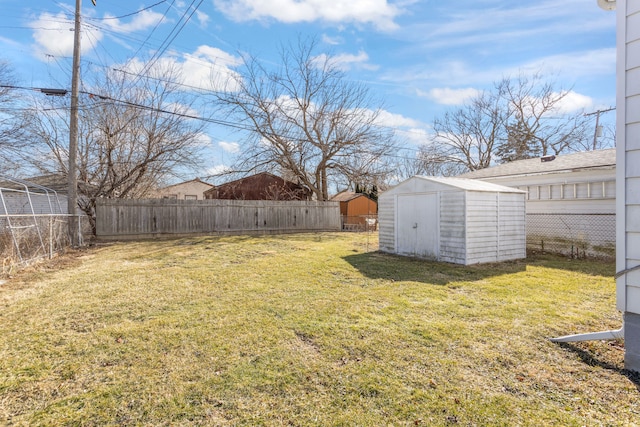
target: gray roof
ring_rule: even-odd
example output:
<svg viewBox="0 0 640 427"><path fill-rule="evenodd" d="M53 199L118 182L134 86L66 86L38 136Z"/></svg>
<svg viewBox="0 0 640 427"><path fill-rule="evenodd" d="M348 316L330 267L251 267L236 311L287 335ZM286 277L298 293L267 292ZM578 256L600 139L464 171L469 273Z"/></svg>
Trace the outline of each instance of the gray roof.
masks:
<svg viewBox="0 0 640 427"><path fill-rule="evenodd" d="M487 182L457 177L444 177L422 176L416 176L413 178L421 179L464 190L470 191L491 192L514 193L524 193L524 191L513 188Z"/></svg>
<svg viewBox="0 0 640 427"><path fill-rule="evenodd" d="M543 161L539 158L520 160L463 174L458 177L462 178L480 179L496 177L551 173L558 172L566 172L580 170L599 168L615 168L616 162L616 148L609 149L583 152L560 155L549 161Z"/></svg>

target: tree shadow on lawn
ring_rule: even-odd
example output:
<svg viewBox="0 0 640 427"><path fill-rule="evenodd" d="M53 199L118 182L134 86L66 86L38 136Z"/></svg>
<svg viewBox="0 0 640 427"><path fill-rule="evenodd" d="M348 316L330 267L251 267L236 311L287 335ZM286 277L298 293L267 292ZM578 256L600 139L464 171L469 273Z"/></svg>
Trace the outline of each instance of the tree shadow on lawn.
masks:
<svg viewBox="0 0 640 427"><path fill-rule="evenodd" d="M591 352L582 348L578 345L574 343L561 343L563 342L557 344L562 348L572 352L577 355L584 364L595 367L614 372L629 379L635 386L638 391L640 391L640 373L639 373L622 368L611 362L600 358Z"/></svg>
<svg viewBox="0 0 640 427"><path fill-rule="evenodd" d="M561 256L547 254L530 256L526 259L496 263L489 263L466 266L443 262L433 261L385 253L377 251L349 255L343 258L367 277L373 279L384 279L396 281L414 281L439 285L446 285L451 282L466 281L475 281L498 276L526 271L527 266L537 266L568 271L597 276L613 276L615 271L614 263L595 260L576 260Z"/></svg>
<svg viewBox="0 0 640 427"><path fill-rule="evenodd" d="M421 259L378 252L368 252L345 256L345 260L367 277L373 279L383 279L397 281L413 281L443 286L452 282L467 281L475 281L497 276L525 271L527 264L525 260L511 261L500 263L491 263L466 266L455 264Z"/></svg>

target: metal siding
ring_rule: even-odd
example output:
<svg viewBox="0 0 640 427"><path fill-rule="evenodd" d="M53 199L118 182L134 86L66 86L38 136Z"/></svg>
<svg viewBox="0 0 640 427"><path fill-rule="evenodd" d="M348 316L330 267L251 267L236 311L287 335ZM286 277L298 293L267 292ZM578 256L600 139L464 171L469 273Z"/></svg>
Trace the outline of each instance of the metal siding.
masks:
<svg viewBox="0 0 640 427"><path fill-rule="evenodd" d="M467 264L474 264L484 262L492 262L498 260L498 216L497 193L485 193L467 192Z"/></svg>
<svg viewBox="0 0 640 427"><path fill-rule="evenodd" d="M498 254L498 261L503 261L517 259L521 259L526 257L526 224L525 201L523 195L505 194L499 194L499 206L500 220L498 226L499 239Z"/></svg>
<svg viewBox="0 0 640 427"><path fill-rule="evenodd" d="M465 208L464 191L441 193L440 200L440 260L447 262L465 264L466 240L465 213Z"/></svg>
<svg viewBox="0 0 640 427"><path fill-rule="evenodd" d="M439 255L439 193L420 193L418 194L398 194L396 201L396 250L399 254L431 259L438 259Z"/></svg>
<svg viewBox="0 0 640 427"><path fill-rule="evenodd" d="M379 244L379 249L384 252L395 253L395 196L390 194L385 193L379 197L378 204L378 222Z"/></svg>
<svg viewBox="0 0 640 427"><path fill-rule="evenodd" d="M421 193L437 193L439 197L439 252L438 259L442 261L463 264L473 264L483 262L494 262L501 258L508 259L523 258L525 254L525 228L524 224L525 210L524 206L525 194L520 192L516 193L504 193L484 191L466 191L423 179L411 179L382 194L379 201L379 222L380 250L398 253L402 252L397 240L398 232L398 211L402 208L397 201L400 196L405 195L416 197ZM498 197L506 194L503 217L499 217ZM504 247L500 249L499 242L501 237L498 233L503 233Z"/></svg>

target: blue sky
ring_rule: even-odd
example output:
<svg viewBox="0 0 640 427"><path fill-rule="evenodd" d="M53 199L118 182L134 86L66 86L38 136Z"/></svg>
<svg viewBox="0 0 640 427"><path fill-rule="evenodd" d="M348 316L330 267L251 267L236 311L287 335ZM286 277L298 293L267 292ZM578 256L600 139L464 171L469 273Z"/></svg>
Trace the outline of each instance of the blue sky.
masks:
<svg viewBox="0 0 640 427"><path fill-rule="evenodd" d="M211 89L211 70L220 75L233 73L242 52L249 52L268 63L276 61L279 45L302 36L317 36L321 51L335 57L350 79L366 83L385 103L384 125L396 128L409 149L427 141L433 119L504 77L539 71L557 83L557 87L571 91L562 107L566 111L583 110L590 112L615 106L615 13L602 11L593 0L536 1L480 0L271 0L117 1L97 0L97 7L84 0L83 63L116 68L133 59L142 63L166 45L161 61L177 64L183 70L184 84ZM8 61L16 71L23 86L70 88L74 3L69 1L35 0L30 1L0 0L0 59ZM209 149L201 176L220 169L242 150L241 136L227 129L211 127L203 138ZM614 112L601 117L605 123L614 123ZM176 31L190 14L190 19L180 32Z"/></svg>

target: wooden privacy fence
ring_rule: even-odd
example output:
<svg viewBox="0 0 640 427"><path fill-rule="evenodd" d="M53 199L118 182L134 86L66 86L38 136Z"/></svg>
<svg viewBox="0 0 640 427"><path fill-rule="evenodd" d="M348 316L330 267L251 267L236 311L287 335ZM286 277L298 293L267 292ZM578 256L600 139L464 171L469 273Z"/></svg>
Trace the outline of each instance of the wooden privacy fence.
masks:
<svg viewBox="0 0 640 427"><path fill-rule="evenodd" d="M96 209L96 234L99 239L133 239L177 235L197 235L215 233L239 234L244 233L282 233L316 231L339 231L341 226L339 206L338 202L247 200L202 200L198 201L167 199L98 199Z"/></svg>

